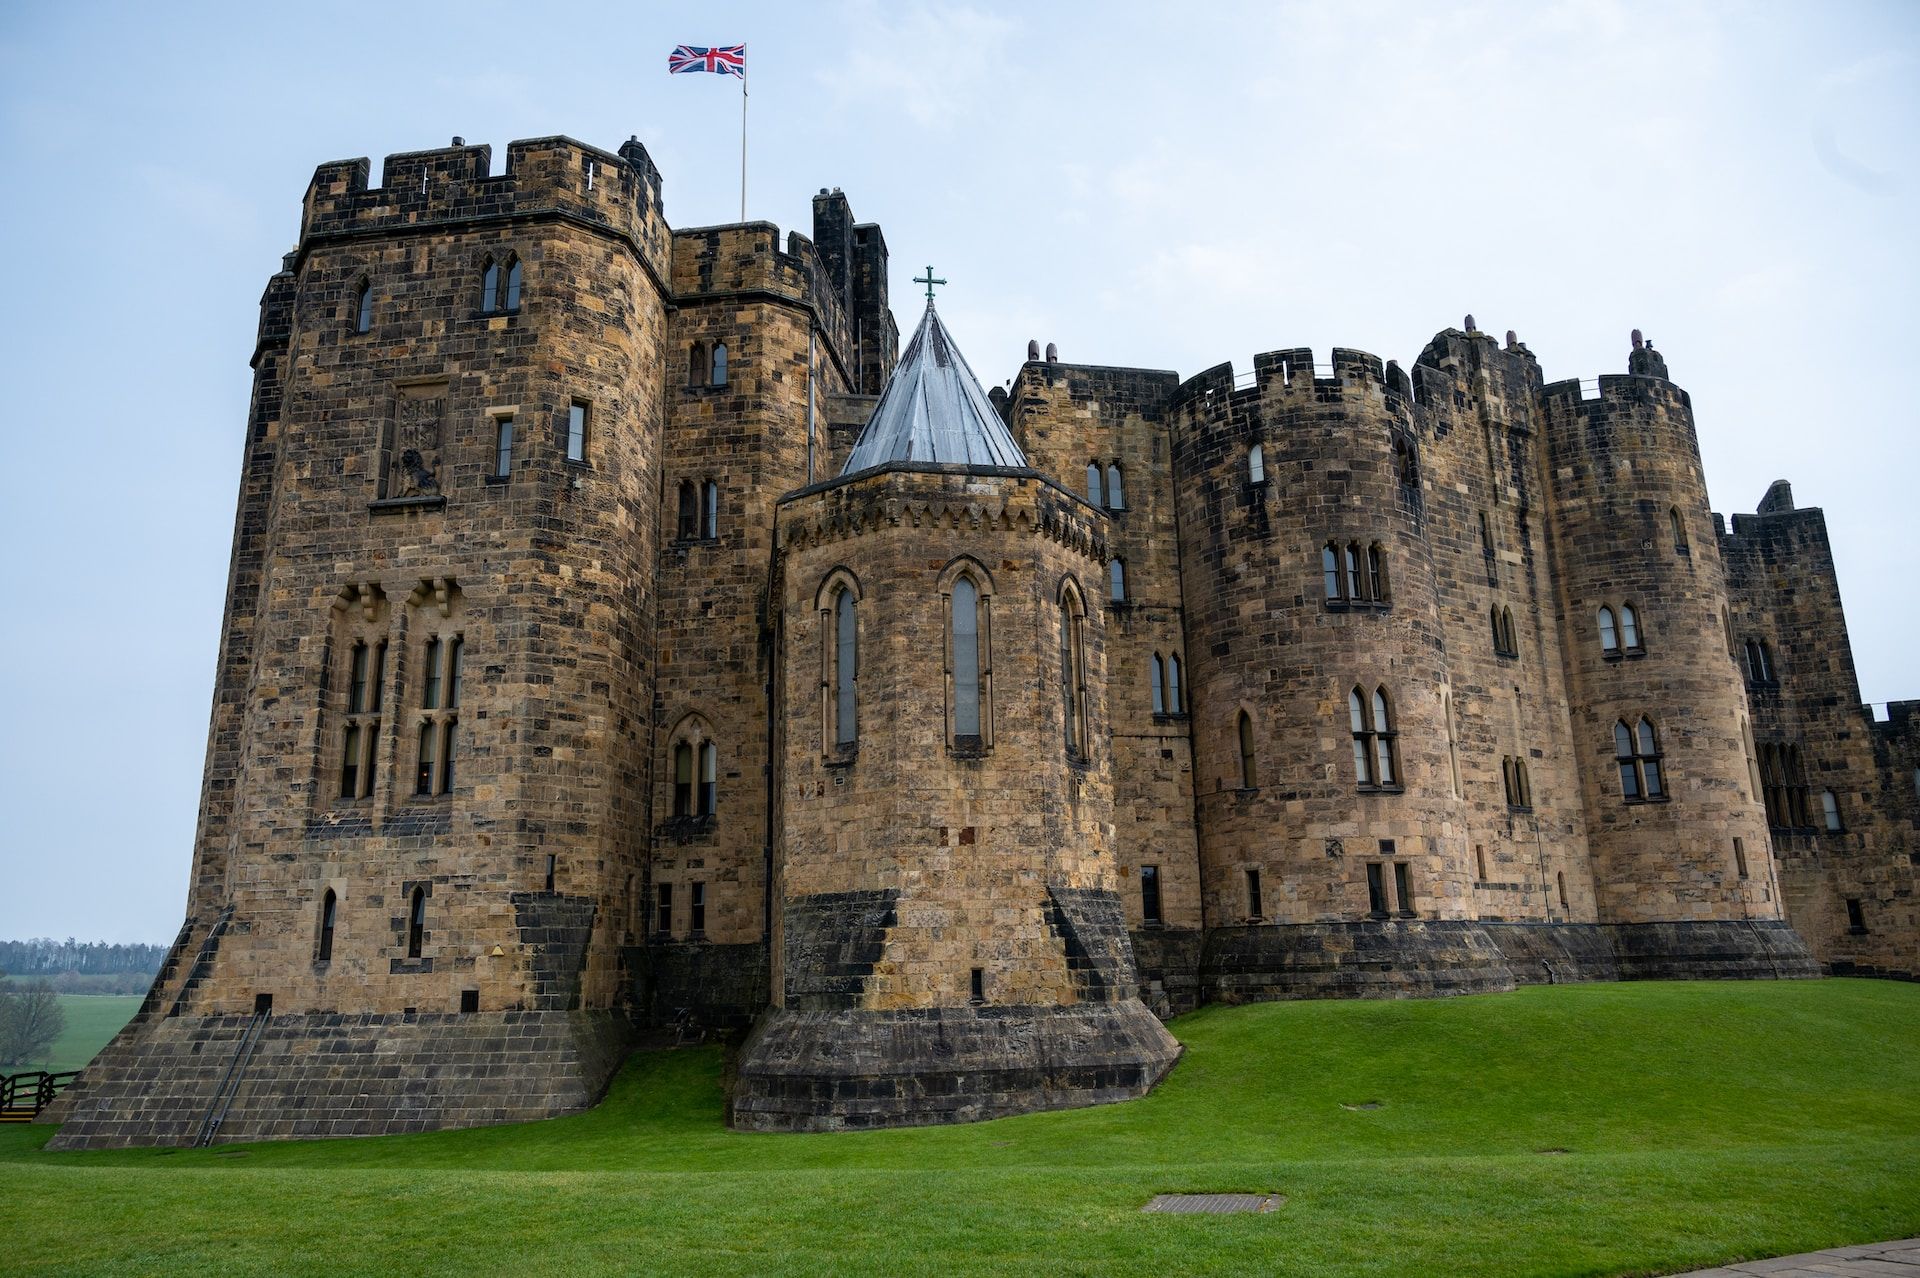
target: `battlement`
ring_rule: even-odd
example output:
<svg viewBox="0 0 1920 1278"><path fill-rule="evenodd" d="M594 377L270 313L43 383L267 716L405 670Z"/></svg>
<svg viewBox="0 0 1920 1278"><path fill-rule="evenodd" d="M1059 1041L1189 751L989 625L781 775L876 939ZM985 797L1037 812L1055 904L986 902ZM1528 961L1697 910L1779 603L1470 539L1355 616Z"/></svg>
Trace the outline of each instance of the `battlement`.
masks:
<svg viewBox="0 0 1920 1278"><path fill-rule="evenodd" d="M851 324L842 295L814 241L798 232L789 232L782 247L780 227L766 220L675 230L671 236L672 253L669 281L673 296L683 303L755 293L768 293L812 305L834 348L844 354L851 349Z"/></svg>
<svg viewBox="0 0 1920 1278"><path fill-rule="evenodd" d="M1254 399L1291 396L1322 400L1367 392L1374 387L1390 397L1406 400L1413 399L1413 385L1396 361L1386 361L1368 352L1349 348L1331 347L1329 365L1316 364L1313 348L1301 347L1256 353L1251 373L1236 374L1231 362L1219 364L1187 379L1176 389L1173 402L1177 405L1224 395Z"/></svg>
<svg viewBox="0 0 1920 1278"><path fill-rule="evenodd" d="M383 162L380 186L369 186L370 162L364 157L318 165L304 199L299 253L303 254L315 243L341 237L409 232L540 216L564 218L602 228L629 241L650 265L664 274L666 226L662 204L660 174L636 137L613 153L563 136L513 141L508 147L504 172L491 173L491 146L466 144L459 138L449 147L388 155Z"/></svg>
<svg viewBox="0 0 1920 1278"><path fill-rule="evenodd" d="M1666 379L1630 374L1604 374L1593 380L1565 379L1544 385L1540 393L1545 403L1564 412L1591 413L1596 411L1607 412L1664 403L1675 405L1684 410L1690 410L1690 397L1687 392Z"/></svg>

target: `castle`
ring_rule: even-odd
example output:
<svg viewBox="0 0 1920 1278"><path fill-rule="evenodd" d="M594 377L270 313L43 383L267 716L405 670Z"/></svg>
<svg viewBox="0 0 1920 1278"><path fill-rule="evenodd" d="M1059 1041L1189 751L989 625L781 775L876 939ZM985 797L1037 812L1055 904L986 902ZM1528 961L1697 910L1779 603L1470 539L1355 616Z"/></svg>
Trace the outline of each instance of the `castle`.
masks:
<svg viewBox="0 0 1920 1278"><path fill-rule="evenodd" d="M1708 507L1689 398L1637 333L1626 374L1547 384L1527 346L1464 326L1439 332L1408 369L1355 350L1281 350L1195 374L1065 363L1031 346L1008 387L984 393L928 301L903 352L890 306L887 244L836 189L814 197L811 240L761 222L672 230L647 151L547 138L512 143L500 174L484 145L440 149L321 165L304 198L298 244L265 289L187 919L142 1010L54 1109L57 1148L394 1132L534 1118L585 1108L599 1095L639 1026L745 1029L728 1105L735 1126L780 1131L957 1120L1141 1095L1177 1056L1161 1018L1212 1000L1498 991L1537 981L1920 972L1914 832L1920 824L1920 702L1879 723L1860 703L1823 520L1780 484L1729 528Z"/></svg>

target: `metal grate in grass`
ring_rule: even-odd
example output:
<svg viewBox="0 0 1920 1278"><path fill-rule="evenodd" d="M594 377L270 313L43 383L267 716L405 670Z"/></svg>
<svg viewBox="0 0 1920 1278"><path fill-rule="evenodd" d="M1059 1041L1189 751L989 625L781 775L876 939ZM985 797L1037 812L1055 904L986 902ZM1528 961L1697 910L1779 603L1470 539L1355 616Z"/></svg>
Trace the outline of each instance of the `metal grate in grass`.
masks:
<svg viewBox="0 0 1920 1278"><path fill-rule="evenodd" d="M1282 1196L1275 1194L1216 1193L1212 1194L1162 1194L1156 1196L1142 1208L1142 1212L1180 1214L1221 1214L1270 1212L1285 1200Z"/></svg>

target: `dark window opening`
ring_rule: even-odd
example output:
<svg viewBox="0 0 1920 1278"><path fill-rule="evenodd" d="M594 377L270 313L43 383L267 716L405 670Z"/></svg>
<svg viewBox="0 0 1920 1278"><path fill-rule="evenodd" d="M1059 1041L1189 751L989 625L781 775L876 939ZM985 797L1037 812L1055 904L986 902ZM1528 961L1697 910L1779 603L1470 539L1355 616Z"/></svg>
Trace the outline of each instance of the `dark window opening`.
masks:
<svg viewBox="0 0 1920 1278"><path fill-rule="evenodd" d="M711 816L717 809L717 750L711 742L701 744L699 753L700 763L700 781L695 816Z"/></svg>
<svg viewBox="0 0 1920 1278"><path fill-rule="evenodd" d="M1164 680L1164 660L1157 651L1152 657L1150 666L1151 684L1151 699L1152 711L1156 716L1166 712Z"/></svg>
<svg viewBox="0 0 1920 1278"><path fill-rule="evenodd" d="M1384 864L1377 862L1371 862L1366 865L1369 902L1369 913L1373 918L1387 918L1390 913L1390 905L1387 893Z"/></svg>
<svg viewBox="0 0 1920 1278"><path fill-rule="evenodd" d="M557 856L553 854L548 854L545 859L545 866L543 890L549 893L555 892L557 863Z"/></svg>
<svg viewBox="0 0 1920 1278"><path fill-rule="evenodd" d="M1749 869L1742 837L1734 836L1732 840L1737 873L1737 877L1742 880L1749 879Z"/></svg>
<svg viewBox="0 0 1920 1278"><path fill-rule="evenodd" d="M857 742L858 731L857 708L858 637L854 595L850 589L841 588L835 595L835 726L834 741L837 746L851 746Z"/></svg>
<svg viewBox="0 0 1920 1278"><path fill-rule="evenodd" d="M1570 909L1564 871L1557 871L1556 876L1559 904L1562 910Z"/></svg>
<svg viewBox="0 0 1920 1278"><path fill-rule="evenodd" d="M1110 585L1110 597L1113 602L1125 602L1127 598L1127 589L1126 572L1124 560L1117 556L1110 561L1109 569Z"/></svg>
<svg viewBox="0 0 1920 1278"><path fill-rule="evenodd" d="M1614 728L1616 759L1624 799L1628 802L1658 801L1666 797L1660 751L1656 731L1649 718L1642 717L1633 728L1623 720L1617 721Z"/></svg>
<svg viewBox="0 0 1920 1278"><path fill-rule="evenodd" d="M1252 921L1258 921L1263 917L1261 882L1261 871L1256 868L1247 868L1245 872L1248 918Z"/></svg>
<svg viewBox="0 0 1920 1278"><path fill-rule="evenodd" d="M704 882L695 882L690 885L689 900L689 931L692 936L704 936L706 912L705 887Z"/></svg>
<svg viewBox="0 0 1920 1278"><path fill-rule="evenodd" d="M424 940L425 906L426 899L423 887L417 886L411 892L407 929L407 958L416 959L421 958Z"/></svg>
<svg viewBox="0 0 1920 1278"><path fill-rule="evenodd" d="M1163 921L1159 869L1158 865L1142 865L1140 873L1143 921L1150 925L1158 925Z"/></svg>
<svg viewBox="0 0 1920 1278"><path fill-rule="evenodd" d="M1394 862L1395 885L1400 907L1400 914L1405 917L1413 917L1416 913L1411 884L1410 866L1403 862Z"/></svg>
<svg viewBox="0 0 1920 1278"><path fill-rule="evenodd" d="M672 929L673 889L671 883L661 883L656 886L657 902L655 920L657 933L663 937L670 937Z"/></svg>
<svg viewBox="0 0 1920 1278"><path fill-rule="evenodd" d="M1249 714L1243 710L1238 717L1238 739L1240 759L1240 784L1242 789L1253 789L1257 787L1257 781L1253 729Z"/></svg>
<svg viewBox="0 0 1920 1278"><path fill-rule="evenodd" d="M985 1000L984 983L984 969L976 967L971 969L970 976L970 1002L976 1005L984 1004Z"/></svg>
<svg viewBox="0 0 1920 1278"><path fill-rule="evenodd" d="M1360 686L1350 689L1349 700L1350 728L1357 786L1362 789L1397 789L1399 785L1397 738L1393 725L1391 705L1383 687L1375 689L1370 698Z"/></svg>
<svg viewBox="0 0 1920 1278"><path fill-rule="evenodd" d="M372 314L372 295L370 282L363 280L360 284L356 295L354 332L364 334L370 330Z"/></svg>
<svg viewBox="0 0 1920 1278"><path fill-rule="evenodd" d="M1673 543L1673 547L1676 553L1682 555L1690 555L1690 548L1686 534L1683 518L1676 507L1671 507L1669 512Z"/></svg>
<svg viewBox="0 0 1920 1278"><path fill-rule="evenodd" d="M704 344L696 342L690 347L689 356L688 383L689 387L704 385L708 372L706 348Z"/></svg>
<svg viewBox="0 0 1920 1278"><path fill-rule="evenodd" d="M1474 849L1476 862L1477 878L1484 883L1489 880L1487 864L1483 845L1476 844Z"/></svg>
<svg viewBox="0 0 1920 1278"><path fill-rule="evenodd" d="M332 956L336 922L337 904L336 894L330 889L324 894L321 911L320 928L315 960L321 962L329 962Z"/></svg>
<svg viewBox="0 0 1920 1278"><path fill-rule="evenodd" d="M700 515L698 490L692 480L682 480L678 488L678 514L676 536L681 539L693 539L699 537Z"/></svg>
<svg viewBox="0 0 1920 1278"><path fill-rule="evenodd" d="M1850 934L1865 934L1868 930L1865 924L1862 900L1858 898L1848 898L1846 904Z"/></svg>
<svg viewBox="0 0 1920 1278"><path fill-rule="evenodd" d="M490 314L497 311L500 276L500 266L491 258L487 258L483 270L481 309L483 313Z"/></svg>
<svg viewBox="0 0 1920 1278"><path fill-rule="evenodd" d="M479 991L475 989L462 989L460 999L460 1012L464 1014L472 1014L479 1012Z"/></svg>
<svg viewBox="0 0 1920 1278"><path fill-rule="evenodd" d="M273 995L269 993L256 993L254 1001L254 1015L259 1016L271 1015L273 1003Z"/></svg>
<svg viewBox="0 0 1920 1278"><path fill-rule="evenodd" d="M1480 511L1478 517L1480 538L1483 555L1491 558L1495 553L1495 547L1490 519L1486 511Z"/></svg>
<svg viewBox="0 0 1920 1278"><path fill-rule="evenodd" d="M496 418L496 432L494 466L494 476L504 478L510 476L512 470L515 422L511 415L504 415Z"/></svg>
<svg viewBox="0 0 1920 1278"><path fill-rule="evenodd" d="M674 788L672 808L672 815L677 818L693 816L694 776L694 753L692 745L687 742L681 742L674 748Z"/></svg>
<svg viewBox="0 0 1920 1278"><path fill-rule="evenodd" d="M1181 660L1177 654L1170 654L1168 668L1167 700L1168 714L1185 714L1183 697Z"/></svg>

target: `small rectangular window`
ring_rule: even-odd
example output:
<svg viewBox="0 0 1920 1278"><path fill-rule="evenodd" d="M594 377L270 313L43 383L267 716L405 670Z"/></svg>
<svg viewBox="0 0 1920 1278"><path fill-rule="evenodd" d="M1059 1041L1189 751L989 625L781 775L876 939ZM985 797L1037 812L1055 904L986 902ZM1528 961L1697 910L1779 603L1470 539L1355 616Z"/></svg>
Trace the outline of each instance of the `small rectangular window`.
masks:
<svg viewBox="0 0 1920 1278"><path fill-rule="evenodd" d="M1249 919L1257 920L1262 917L1261 873L1257 868L1247 868L1245 874Z"/></svg>
<svg viewBox="0 0 1920 1278"><path fill-rule="evenodd" d="M551 892L555 891L557 861L557 856L553 854L547 854L545 864L544 891Z"/></svg>
<svg viewBox="0 0 1920 1278"><path fill-rule="evenodd" d="M1857 934L1865 934L1867 930L1864 920L1862 901L1857 898L1849 898L1846 902L1850 933Z"/></svg>
<svg viewBox="0 0 1920 1278"><path fill-rule="evenodd" d="M1732 840L1738 878L1744 880L1749 879L1749 870L1742 837L1736 836Z"/></svg>
<svg viewBox="0 0 1920 1278"><path fill-rule="evenodd" d="M695 882L690 885L689 911L690 909L689 925L690 935L703 935L706 915L705 888L704 882Z"/></svg>
<svg viewBox="0 0 1920 1278"><path fill-rule="evenodd" d="M1387 894L1384 864L1373 862L1366 865L1370 915L1377 918L1387 917L1390 912L1390 905Z"/></svg>
<svg viewBox="0 0 1920 1278"><path fill-rule="evenodd" d="M460 1004L460 1012L464 1014L470 1014L479 1012L479 991L475 989L465 989L461 991Z"/></svg>
<svg viewBox="0 0 1920 1278"><path fill-rule="evenodd" d="M970 978L970 1001L976 1005L985 1003L984 980L984 969L978 967L971 969Z"/></svg>
<svg viewBox="0 0 1920 1278"><path fill-rule="evenodd" d="M672 929L672 901L673 895L672 884L668 883L657 884L657 900L655 925L658 934L664 937L670 936Z"/></svg>
<svg viewBox="0 0 1920 1278"><path fill-rule="evenodd" d="M577 462L585 462L588 437L588 405L580 401L573 401L569 409L566 460Z"/></svg>
<svg viewBox="0 0 1920 1278"><path fill-rule="evenodd" d="M434 794L433 785L436 774L436 750L438 738L435 725L430 721L421 724L418 741L418 755L415 794L426 796Z"/></svg>
<svg viewBox="0 0 1920 1278"><path fill-rule="evenodd" d="M1416 913L1414 906L1409 864L1397 862L1394 865L1395 883L1401 915L1410 916Z"/></svg>
<svg viewBox="0 0 1920 1278"><path fill-rule="evenodd" d="M511 475L513 456L514 432L514 419L510 414L496 419L495 463L494 474L500 478L506 478Z"/></svg>
<svg viewBox="0 0 1920 1278"><path fill-rule="evenodd" d="M1162 922L1162 907L1158 865L1142 865L1140 874L1143 919L1146 923L1156 925Z"/></svg>

